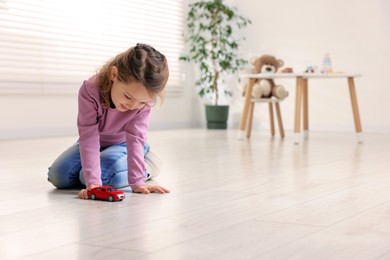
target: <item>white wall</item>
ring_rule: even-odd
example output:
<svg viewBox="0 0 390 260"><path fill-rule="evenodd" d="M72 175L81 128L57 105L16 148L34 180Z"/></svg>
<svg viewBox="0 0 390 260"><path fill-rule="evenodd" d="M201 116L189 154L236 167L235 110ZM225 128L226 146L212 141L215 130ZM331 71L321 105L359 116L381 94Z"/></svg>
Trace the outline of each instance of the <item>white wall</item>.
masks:
<svg viewBox="0 0 390 260"><path fill-rule="evenodd" d="M41 95L34 94L30 95L18 94L0 94L0 110L1 112L0 139L8 139L38 137L72 135L77 135L76 118L77 120L77 95L66 94L64 95L57 95L53 94ZM151 129L165 129L174 128L197 127L199 114L199 108L196 101L196 97L193 93L193 88L189 88L185 87L183 95L175 97L171 96L166 96L163 106L156 106L152 114L150 126Z"/></svg>
<svg viewBox="0 0 390 260"><path fill-rule="evenodd" d="M266 54L272 54L285 61L286 66L293 67L296 72L302 72L307 65L321 65L324 54L330 52L334 70L348 72L359 72L364 76L355 81L362 123L363 131L369 131L390 132L390 117L389 112L390 82L388 78L390 57L390 2L386 0L326 0L321 1L305 0L277 0L271 1L259 0L255 1L247 0L229 0L228 3L238 7L242 14L251 19L254 24L246 30L246 40L244 55L248 57ZM309 82L309 88L310 128L314 130L354 130L352 113L348 89L346 80L333 80L314 80ZM292 129L293 123L295 87L295 82L287 80L278 80L276 84L283 84L290 92L290 96L282 105L284 124L287 129ZM242 106L242 100L241 96L236 96L231 114L230 125L237 127L239 123ZM268 128L268 111L266 106L258 104L256 114L257 118L255 127L259 127L258 121L264 122L260 127Z"/></svg>
<svg viewBox="0 0 390 260"><path fill-rule="evenodd" d="M50 95L46 96L38 95L25 95L21 94L13 95L7 95L1 94L0 97L1 124L0 131L0 139L25 137L50 136L78 133L74 130L75 119L74 114L76 113L77 107L77 101L74 96L68 95L62 96Z"/></svg>
<svg viewBox="0 0 390 260"><path fill-rule="evenodd" d="M320 1L306 0L276 0L272 1L258 0L227 0L227 2L239 8L242 14L250 18L253 23L246 31L246 39L244 57L248 57L266 54L272 54L284 60L287 66L291 66L297 71L303 71L307 65L320 65L326 52L330 53L334 69L349 72L358 72L364 76L356 80L357 93L363 127L363 131L375 131L390 132L390 119L389 110L390 84L387 77L390 58L390 17L390 2L386 0L324 0ZM8 95L0 94L0 139L9 138L68 135L76 134L77 97L73 95ZM353 131L353 121L347 83L339 80L330 80L326 81L316 80L311 83L309 91L310 101L310 128L314 130ZM195 93L194 86L193 71L188 67L183 97L167 97L164 106L155 110L152 115L151 128L156 129L204 126L204 112ZM290 91L290 96L281 104L285 129L292 129L293 121L295 88L294 82L281 80L276 83L285 85ZM236 128L239 124L242 107L241 87L237 84L235 97L232 103L229 124L231 128ZM268 128L268 114L265 106L258 104L254 127Z"/></svg>

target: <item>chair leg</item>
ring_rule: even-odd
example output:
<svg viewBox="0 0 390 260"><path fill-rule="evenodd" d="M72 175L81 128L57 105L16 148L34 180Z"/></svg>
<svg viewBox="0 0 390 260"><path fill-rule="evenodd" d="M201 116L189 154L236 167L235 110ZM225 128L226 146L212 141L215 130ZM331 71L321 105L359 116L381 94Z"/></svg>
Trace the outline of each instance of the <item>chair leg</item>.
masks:
<svg viewBox="0 0 390 260"><path fill-rule="evenodd" d="M282 119L280 108L280 106L278 102L276 103L275 104L276 112L277 116L278 124L281 138L284 138L285 134L284 133L284 129Z"/></svg>
<svg viewBox="0 0 390 260"><path fill-rule="evenodd" d="M246 137L249 138L250 138L251 134L253 118L254 104L252 101L249 105L249 109L248 113L249 112L247 124L246 129Z"/></svg>
<svg viewBox="0 0 390 260"><path fill-rule="evenodd" d="M271 132L271 136L274 137L275 133L274 118L273 107L272 102L270 102L268 103L269 107L269 112L270 122Z"/></svg>

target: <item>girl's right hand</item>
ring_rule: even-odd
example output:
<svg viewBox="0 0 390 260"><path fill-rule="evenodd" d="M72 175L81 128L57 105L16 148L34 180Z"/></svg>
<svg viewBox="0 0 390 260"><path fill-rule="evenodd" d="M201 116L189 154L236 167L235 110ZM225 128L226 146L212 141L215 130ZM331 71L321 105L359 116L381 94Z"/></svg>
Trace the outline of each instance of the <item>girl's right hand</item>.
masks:
<svg viewBox="0 0 390 260"><path fill-rule="evenodd" d="M138 193L146 194L155 193L159 193L163 194L171 192L169 190L163 187L156 185L145 185L147 184L139 186L133 190L135 191L133 192Z"/></svg>
<svg viewBox="0 0 390 260"><path fill-rule="evenodd" d="M81 199L88 199L88 191L92 189L93 188L101 186L99 185L90 185L92 186L87 187L89 188L83 189L78 193L78 197Z"/></svg>

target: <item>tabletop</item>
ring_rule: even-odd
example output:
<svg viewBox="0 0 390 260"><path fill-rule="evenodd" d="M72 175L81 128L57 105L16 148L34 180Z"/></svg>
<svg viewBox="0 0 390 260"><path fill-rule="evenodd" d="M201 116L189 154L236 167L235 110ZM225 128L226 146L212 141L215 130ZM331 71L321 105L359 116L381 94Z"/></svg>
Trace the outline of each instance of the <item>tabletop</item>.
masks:
<svg viewBox="0 0 390 260"><path fill-rule="evenodd" d="M295 78L300 77L309 79L310 78L350 78L361 77L361 74L357 73L331 73L327 74L317 73L261 73L257 74L240 74L239 77L244 78L254 78L265 79L286 78Z"/></svg>

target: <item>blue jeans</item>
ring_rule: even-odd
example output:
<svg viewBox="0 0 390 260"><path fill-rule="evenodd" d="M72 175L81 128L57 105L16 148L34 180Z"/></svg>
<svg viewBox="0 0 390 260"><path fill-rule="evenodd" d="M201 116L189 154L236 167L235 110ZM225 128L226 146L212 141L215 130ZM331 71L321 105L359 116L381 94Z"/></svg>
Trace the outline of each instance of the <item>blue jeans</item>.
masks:
<svg viewBox="0 0 390 260"><path fill-rule="evenodd" d="M79 147L79 143L77 142L60 155L49 168L48 175L48 181L52 183L56 187L60 189L85 187L85 181L81 161ZM103 148L100 149L101 177L103 185L109 185L118 188L129 186L128 181L128 175L127 152L126 143L123 143ZM144 148L144 156L150 151L150 147L147 143Z"/></svg>

